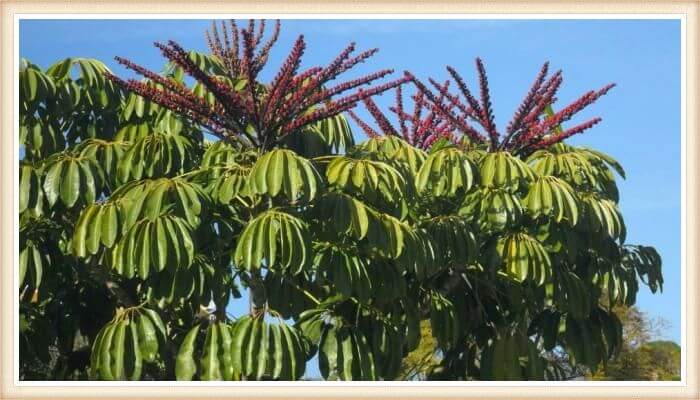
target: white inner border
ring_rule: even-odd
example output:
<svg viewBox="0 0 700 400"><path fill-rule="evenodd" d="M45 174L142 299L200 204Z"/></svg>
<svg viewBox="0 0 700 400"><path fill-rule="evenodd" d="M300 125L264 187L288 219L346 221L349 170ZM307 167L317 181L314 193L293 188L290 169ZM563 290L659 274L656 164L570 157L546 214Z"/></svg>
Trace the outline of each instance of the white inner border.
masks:
<svg viewBox="0 0 700 400"><path fill-rule="evenodd" d="M40 14L14 14L14 113L13 156L14 160L13 183L14 193L19 193L19 159L18 144L19 120L18 115L19 101L19 21L35 19L109 19L113 20L130 19L222 19L233 18L328 19L373 19L412 20L419 19L442 20L480 20L489 19L512 20L547 20L600 19L643 20L647 19L680 20L681 24L681 169L681 381L543 381L534 382L482 381L457 382L447 381L381 381L377 382L357 381L350 382L306 381L273 383L245 381L235 382L176 382L172 381L140 382L64 381L19 381L19 366L18 313L13 313L14 375L14 385L20 387L42 387L55 386L78 387L260 387L268 386L283 387L385 387L406 386L431 387L597 387L687 387L686 360L686 269L687 265L686 242L686 200L687 195L686 184L686 128L686 61L686 14L536 14L327 14L279 14L257 13L229 14ZM13 198L14 237L13 266L13 282L14 286L13 303L14 310L18 310L19 302L17 265L19 257L19 230L18 195Z"/></svg>

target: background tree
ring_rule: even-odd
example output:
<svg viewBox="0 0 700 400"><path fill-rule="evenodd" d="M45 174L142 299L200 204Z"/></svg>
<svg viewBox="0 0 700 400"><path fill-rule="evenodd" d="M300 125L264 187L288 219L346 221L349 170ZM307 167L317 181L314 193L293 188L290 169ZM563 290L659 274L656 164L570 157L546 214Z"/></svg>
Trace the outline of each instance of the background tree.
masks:
<svg viewBox="0 0 700 400"><path fill-rule="evenodd" d="M424 380L432 373L439 363L439 356L436 352L437 345L432 333L429 320L422 320L420 326L420 338L419 345L412 351L408 353L402 361L400 373L398 373L397 380Z"/></svg>
<svg viewBox="0 0 700 400"><path fill-rule="evenodd" d="M26 61L20 70L21 138L25 151L20 170L20 260L21 366L23 379L64 379L295 380L303 376L307 362L316 354L324 379L386 380L399 378L403 359L422 344L440 355L440 364L431 371L431 379L561 379L565 377L545 353L555 348L564 350L571 365L595 368L621 349L622 325L611 309L617 304L633 305L640 279L655 291L662 286L660 257L652 247L627 245L614 174L625 175L620 164L599 151L565 145L563 140L596 124L598 118L565 130L560 125L607 92L611 86L588 93L556 113L552 109L562 74L548 76L546 64L504 135L496 130L483 63L478 62L480 100L475 98L455 70L448 69L466 104L445 85L431 80L437 94L408 72L400 79L370 86L392 72L385 70L340 83L339 76L376 53L374 49L354 55L353 43L326 66L300 69L305 40L300 36L274 78L266 84L257 79L279 34L279 22L268 35L263 21L240 27L232 21L213 26L207 37L211 54L187 52L174 42L156 45L169 62L159 74L119 57L116 61L144 77L140 80L119 78L97 60L65 59L44 71ZM395 129L370 97L414 84L414 114L405 114L400 91L395 109L400 125ZM362 101L380 125L368 140L356 145L344 115ZM226 315L226 305L247 289L251 307L245 315ZM432 340L422 338L429 323Z"/></svg>
<svg viewBox="0 0 700 400"><path fill-rule="evenodd" d="M680 380L681 361L680 346L675 342L656 339L665 324L663 320L650 319L646 314L634 307L618 307L614 310L620 317L623 324L623 345L617 358L610 361L594 374L588 376L589 379L598 380Z"/></svg>
<svg viewBox="0 0 700 400"><path fill-rule="evenodd" d="M635 307L615 307L614 312L620 318L623 328L623 337L621 350L617 356L604 362L594 374L582 366L572 366L567 353L562 349L554 349L542 355L560 370L564 379L614 380L680 380L680 345L672 341L656 340L665 325L664 320L652 319ZM440 361L441 357L435 349L434 339L428 321L421 321L421 341L418 347L407 355L402 362L401 371L396 379L405 380L425 380L441 373Z"/></svg>

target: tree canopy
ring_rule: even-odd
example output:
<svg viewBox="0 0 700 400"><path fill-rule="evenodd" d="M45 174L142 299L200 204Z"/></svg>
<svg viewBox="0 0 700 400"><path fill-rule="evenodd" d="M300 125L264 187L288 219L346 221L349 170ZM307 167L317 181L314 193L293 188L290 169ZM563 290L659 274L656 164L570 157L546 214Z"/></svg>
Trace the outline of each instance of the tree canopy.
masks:
<svg viewBox="0 0 700 400"><path fill-rule="evenodd" d="M24 59L20 71L20 141L25 152L20 164L20 371L22 379L177 380L295 380L304 377L306 365L315 355L324 380L389 380L401 378L401 363L415 349L428 343L441 355L434 379L537 380L566 378L558 365L545 356L556 347L567 353L571 365L583 365L592 370L621 351L623 330L613 306L634 304L640 280L654 291L662 289L661 259L653 247L628 244L615 181L626 173L615 159L597 150L566 144L566 139L599 123L598 117L569 128L563 127L574 115L607 93L613 85L586 93L569 105L557 106L555 97L563 76L545 64L505 131L495 125L484 63L477 58L478 97L454 68L447 67L452 81L428 80L432 88L410 73L384 82L394 71L384 70L351 80L342 80L346 72L375 54L376 48L356 54L352 43L327 65L300 69L305 43L301 35L270 83L258 78L279 35L280 23L269 34L263 21L245 25L230 20L206 33L211 53L188 52L174 42L155 44L168 62L156 73L118 56L116 61L142 76L142 80L121 78L96 59L66 58L44 70ZM394 125L371 98L389 90L397 91ZM225 307L247 290L251 308L245 315L228 315ZM379 127L375 128L351 111L363 102ZM369 139L357 144L346 116L356 120ZM413 110L406 111L403 96L412 90ZM420 332L429 323L431 340Z"/></svg>

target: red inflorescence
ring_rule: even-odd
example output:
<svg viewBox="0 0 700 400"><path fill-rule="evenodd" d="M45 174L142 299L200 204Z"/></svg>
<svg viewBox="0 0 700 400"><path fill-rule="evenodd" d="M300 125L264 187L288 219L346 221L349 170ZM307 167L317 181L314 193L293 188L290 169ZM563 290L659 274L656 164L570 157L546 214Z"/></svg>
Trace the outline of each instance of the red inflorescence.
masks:
<svg viewBox="0 0 700 400"><path fill-rule="evenodd" d="M389 135L400 136L410 144L423 149L427 149L438 139L445 138L451 141L455 139L453 132L457 130L470 128L464 126L466 122L455 114L455 109L466 110L461 103L448 92L449 82L447 81L442 85L431 80L432 84L440 91L437 96L428 90L421 90L422 83L414 78L412 74L405 72L404 82L413 81L419 90L415 95L411 96L413 103L413 112L410 114L406 112L403 98L403 89L399 85L396 89L395 104L389 108L398 121L398 129L392 125L386 115L382 113L374 101L370 99L363 101L367 110L378 126L379 132L357 116L354 112L350 112L350 116L356 121L361 129L369 136ZM481 138L476 131L472 130L473 134ZM449 104L444 104L445 99L450 100Z"/></svg>
<svg viewBox="0 0 700 400"><path fill-rule="evenodd" d="M601 118L594 118L569 129L563 130L559 128L562 123L568 121L576 114L603 96L615 85L610 84L597 91L590 91L557 112L548 115L544 112L557 101L556 94L563 80L560 70L548 77L549 63L544 63L532 86L519 106L506 129L505 135L501 135L497 130L494 121L487 78L483 62L477 58L476 63L478 76L480 99L476 98L469 89L464 80L454 68L448 66L447 71L455 82L466 104L456 95L449 93L447 84L441 85L432 79L428 80L436 90L437 94L410 73L405 73L430 104L429 108L450 124L446 131L439 132L435 127L431 128L435 134L459 134L473 141L485 144L491 151L506 150L522 154L528 154L536 149L548 146L589 129L599 122ZM472 126L472 122L481 127L481 132Z"/></svg>
<svg viewBox="0 0 700 400"><path fill-rule="evenodd" d="M279 37L280 22L276 23L274 33L258 51L263 41L265 26L264 20L256 29L255 20L250 20L247 27L239 29L235 21L221 24L222 36L215 23L207 36L207 42L213 55L220 61L223 75L204 70L197 65L186 51L173 41L155 44L167 59L201 84L216 100L213 105L173 78L157 74L122 58L117 58L118 62L148 79L152 83L133 80L123 80L111 74L106 76L120 86L162 106L185 116L223 138L230 138L246 145L267 149L273 146L283 137L318 121L350 110L359 102L371 103L371 97L399 86L407 81L406 77L368 88L362 88L392 73L392 70L383 70L328 87L329 83L345 72L375 54L377 49L368 50L353 57L354 43L349 45L327 67L313 67L298 73L305 47L304 36L299 36L289 55L271 83L266 86L256 82L258 74L267 62L270 50ZM236 84L230 83L245 81L242 89Z"/></svg>

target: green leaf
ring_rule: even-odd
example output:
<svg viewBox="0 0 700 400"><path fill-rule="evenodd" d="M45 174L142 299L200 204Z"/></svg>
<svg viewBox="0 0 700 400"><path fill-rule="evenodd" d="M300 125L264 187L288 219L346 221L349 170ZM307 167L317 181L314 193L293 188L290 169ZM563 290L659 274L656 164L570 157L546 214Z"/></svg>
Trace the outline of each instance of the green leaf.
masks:
<svg viewBox="0 0 700 400"><path fill-rule="evenodd" d="M195 343L199 330L199 325L197 325L188 332L179 348L175 362L175 376L178 381L187 381L192 380L197 370L193 354Z"/></svg>
<svg viewBox="0 0 700 400"><path fill-rule="evenodd" d="M109 248L113 246L120 228L120 224L117 206L113 204L109 204L104 207L103 215L101 219L101 230L100 237L104 246Z"/></svg>
<svg viewBox="0 0 700 400"><path fill-rule="evenodd" d="M43 187L48 201L50 206L54 205L58 199L61 185L61 178L64 165L60 162L56 162L50 166L44 180Z"/></svg>
<svg viewBox="0 0 700 400"><path fill-rule="evenodd" d="M66 206L71 207L74 205L80 194L80 176L78 163L74 161L68 161L66 169L62 179L60 190L60 197L62 201Z"/></svg>
<svg viewBox="0 0 700 400"><path fill-rule="evenodd" d="M220 368L218 343L219 345L219 337L218 339L219 331L215 324L210 324L207 330L204 345L204 349L201 361L201 379L207 381L215 381L222 380L222 376Z"/></svg>

